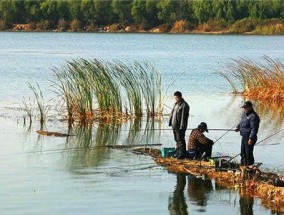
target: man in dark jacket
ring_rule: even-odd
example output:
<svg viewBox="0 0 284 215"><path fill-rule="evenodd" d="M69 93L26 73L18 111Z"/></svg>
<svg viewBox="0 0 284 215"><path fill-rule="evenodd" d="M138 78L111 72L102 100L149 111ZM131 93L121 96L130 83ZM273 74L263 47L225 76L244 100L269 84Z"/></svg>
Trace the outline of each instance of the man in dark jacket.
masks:
<svg viewBox="0 0 284 215"><path fill-rule="evenodd" d="M253 165L254 163L254 158L253 154L254 146L257 141L257 135L259 127L260 119L257 113L254 111L252 103L250 101L246 101L242 107L244 110L244 112L241 118L241 120L236 129L236 132L240 131L240 135L242 136L241 145L241 164L244 165Z"/></svg>
<svg viewBox="0 0 284 215"><path fill-rule="evenodd" d="M205 122L201 122L196 129L193 129L190 135L188 143L188 148L189 158L192 159L194 158L197 159L203 158L204 160L208 161L209 158L211 158L212 152L212 148L214 144L214 141L206 137L204 134L205 131L208 132L207 124ZM204 155L202 158L201 156L204 154Z"/></svg>
<svg viewBox="0 0 284 215"><path fill-rule="evenodd" d="M177 144L176 145L176 158L180 159L184 159L186 155L186 150L185 133L187 128L189 113L189 106L184 100L182 97L182 93L178 91L174 93L174 97L176 101L171 113L169 122L169 126L172 126L173 131L174 135L174 138Z"/></svg>

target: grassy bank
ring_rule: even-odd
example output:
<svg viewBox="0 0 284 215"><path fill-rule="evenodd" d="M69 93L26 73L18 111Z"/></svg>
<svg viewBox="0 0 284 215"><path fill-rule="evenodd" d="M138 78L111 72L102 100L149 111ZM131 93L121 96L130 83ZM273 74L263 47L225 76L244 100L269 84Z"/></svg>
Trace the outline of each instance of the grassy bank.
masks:
<svg viewBox="0 0 284 215"><path fill-rule="evenodd" d="M42 32L40 31L69 32L114 32L137 33L172 33L176 34L180 33L199 34L242 34L265 35L284 35L284 21L281 19L265 19L265 20L253 18L244 18L246 19L239 20L235 22L229 23L222 19L212 19L205 23L199 24L195 24L185 20L179 20L171 24L163 24L152 28L148 28L142 25L130 25L114 24L103 26L99 26L91 24L83 26L78 20L68 22L64 20L59 20L58 24L56 27L49 21L41 21L37 23L20 24L16 24L11 27L13 28L5 28L5 23L2 21L0 21L0 30L5 31L25 31L29 32L36 31Z"/></svg>

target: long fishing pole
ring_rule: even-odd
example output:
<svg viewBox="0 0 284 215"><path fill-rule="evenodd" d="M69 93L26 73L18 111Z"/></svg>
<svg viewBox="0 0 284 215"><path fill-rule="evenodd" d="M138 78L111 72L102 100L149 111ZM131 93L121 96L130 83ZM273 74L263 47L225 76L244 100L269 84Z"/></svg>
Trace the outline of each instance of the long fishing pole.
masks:
<svg viewBox="0 0 284 215"><path fill-rule="evenodd" d="M221 139L230 131L232 131L232 129L236 127L235 125L230 129L229 129L222 135L216 140L214 141L214 145L216 143ZM222 145L223 144L219 144L223 153L224 153L224 151ZM227 152L228 154L228 151Z"/></svg>
<svg viewBox="0 0 284 215"><path fill-rule="evenodd" d="M227 131L222 135L218 138L218 139L214 141L214 144L224 137L229 131L235 131L233 128L237 127L235 126L234 126L230 129L220 129L222 130L218 129L218 131ZM208 130L210 130L209 128Z"/></svg>
<svg viewBox="0 0 284 215"><path fill-rule="evenodd" d="M284 131L284 129L282 129L276 132L271 135L270 135L262 140L256 143L255 146L261 143L274 136L278 134L283 131ZM241 153L238 153L238 154L234 156L229 160L227 161L229 162L239 156Z"/></svg>
<svg viewBox="0 0 284 215"><path fill-rule="evenodd" d="M227 131L227 132L231 131L235 131L234 129L218 128L214 128L212 129L207 129L210 131ZM166 129L157 129L159 128L155 129L156 128L152 129L137 129L137 131L149 130L149 131L153 130L156 131L154 130L161 131L170 131L174 130L170 128ZM123 131L132 131L132 130L134 131L135 129L130 129L128 130L120 130ZM185 129L188 130L193 130L197 128L187 128L189 129Z"/></svg>
<svg viewBox="0 0 284 215"><path fill-rule="evenodd" d="M156 143L158 144L147 144L129 145L107 145L103 146L85 147L77 147L61 149L54 149L39 151L32 151L24 152L2 155L3 156L10 156L26 154L30 154L45 153L53 153L71 151L89 150L93 150L102 148L117 149L126 149L139 147L143 147L150 146L148 147L155 146L159 146L163 145L160 143Z"/></svg>

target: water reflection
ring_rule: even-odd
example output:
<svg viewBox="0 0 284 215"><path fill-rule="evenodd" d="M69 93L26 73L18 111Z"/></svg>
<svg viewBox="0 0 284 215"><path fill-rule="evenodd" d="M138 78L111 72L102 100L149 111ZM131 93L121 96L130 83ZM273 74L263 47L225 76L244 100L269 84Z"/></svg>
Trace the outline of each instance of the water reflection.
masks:
<svg viewBox="0 0 284 215"><path fill-rule="evenodd" d="M234 207L239 205L239 210L241 215L254 215L254 210L253 206L254 204L254 198L247 194L246 190L231 191L237 195L239 192L239 202L236 200L232 202L231 197L228 193L228 188L225 187L213 182L213 180L205 178L196 178L195 176L182 174L176 174L176 185L172 195L169 199L168 206L169 214L174 215L180 215L191 214L191 212L207 214L210 209L210 205L219 203L220 203L219 194L222 193L222 196L228 196L224 201L230 207ZM187 194L189 198L188 201L185 195L185 190L187 186ZM210 200L211 204L207 204Z"/></svg>
<svg viewBox="0 0 284 215"><path fill-rule="evenodd" d="M177 183L174 192L173 191L173 196L169 198L169 203L168 208L171 215L184 215L188 214L186 201L184 193L185 188L186 184L186 175L182 174L177 174Z"/></svg>
<svg viewBox="0 0 284 215"><path fill-rule="evenodd" d="M95 167L99 166L105 160L110 158L111 147L115 147L117 145L123 145L126 147L136 146L140 144L148 144L155 143L156 139L159 138L159 133L154 132L155 122L151 121L141 122L141 120L132 120L129 125L115 124L108 124L100 123L96 125L77 126L73 128L69 128L68 134L76 134L76 136L71 136L67 138L65 146L66 151L62 155L67 158L67 169L74 172L83 168L90 167Z"/></svg>
<svg viewBox="0 0 284 215"><path fill-rule="evenodd" d="M206 206L209 199L208 194L213 191L213 189L212 180L208 179L203 180L202 178L197 178L193 176L190 175L188 178L188 195L191 201L195 202L197 204L195 205L201 206L201 208L197 210L200 212L205 212L206 210Z"/></svg>
<svg viewBox="0 0 284 215"><path fill-rule="evenodd" d="M255 214L253 212L254 198L247 194L244 190L240 190L239 195L240 193L240 198L239 202L240 206L240 214L243 215L251 215Z"/></svg>

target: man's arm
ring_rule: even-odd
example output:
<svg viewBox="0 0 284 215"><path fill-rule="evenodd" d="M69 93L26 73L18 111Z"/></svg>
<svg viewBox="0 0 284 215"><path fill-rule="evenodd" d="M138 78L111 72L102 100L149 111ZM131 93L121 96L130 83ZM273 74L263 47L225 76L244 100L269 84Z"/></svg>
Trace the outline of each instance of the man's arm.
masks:
<svg viewBox="0 0 284 215"><path fill-rule="evenodd" d="M202 134L198 137L198 141L202 144L205 145L209 145L211 143L213 146L212 142L214 142L208 138L203 134Z"/></svg>
<svg viewBox="0 0 284 215"><path fill-rule="evenodd" d="M256 137L258 132L260 120L258 116L257 115L253 115L250 119L250 130L251 130L249 138L251 141L250 141L252 145L252 141L252 140L256 139Z"/></svg>
<svg viewBox="0 0 284 215"><path fill-rule="evenodd" d="M186 104L182 109L181 120L180 129L182 130L186 129L186 125L188 120L189 114L189 105Z"/></svg>
<svg viewBox="0 0 284 215"><path fill-rule="evenodd" d="M169 122L169 127L173 126L172 125L172 119L175 106L174 106L171 112Z"/></svg>

